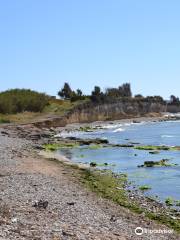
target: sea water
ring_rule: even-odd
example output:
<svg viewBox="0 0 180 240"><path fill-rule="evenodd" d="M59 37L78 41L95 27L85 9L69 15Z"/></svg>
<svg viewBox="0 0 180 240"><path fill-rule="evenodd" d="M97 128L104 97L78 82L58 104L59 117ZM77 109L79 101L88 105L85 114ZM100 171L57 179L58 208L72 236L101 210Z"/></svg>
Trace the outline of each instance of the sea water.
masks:
<svg viewBox="0 0 180 240"><path fill-rule="evenodd" d="M60 154L64 154L73 161L76 162L86 163L95 162L99 164L108 163L109 166L99 168L105 168L117 173L128 173L128 180L132 182L137 188L143 185L147 185L151 187L151 189L145 192L146 195L159 197L160 201L164 201L167 197L171 197L176 200L180 200L180 151L161 151L157 154L151 154L146 150L139 150L132 148L112 147L92 149L88 147L78 147L80 148L64 149L59 150ZM91 132L71 132L67 134L69 135L84 138L101 138L108 139L109 142L115 144L124 144L149 145L155 145L180 146L180 121L166 121L164 122L152 122L130 123L119 123L104 124L101 128ZM169 163L178 164L174 166L139 168L138 165L142 165L145 161L158 161L162 159L169 159Z"/></svg>

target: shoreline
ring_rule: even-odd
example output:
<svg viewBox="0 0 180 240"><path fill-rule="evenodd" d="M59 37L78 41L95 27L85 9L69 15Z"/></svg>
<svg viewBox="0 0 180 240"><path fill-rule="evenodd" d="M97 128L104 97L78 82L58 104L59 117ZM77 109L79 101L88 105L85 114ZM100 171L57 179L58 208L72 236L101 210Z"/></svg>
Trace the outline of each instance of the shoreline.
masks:
<svg viewBox="0 0 180 240"><path fill-rule="evenodd" d="M125 179L125 186L119 188L117 184L116 191L123 190L127 198L125 204L120 201L114 198L113 194L107 195L103 189L104 186L106 190L106 186L101 185L102 194L98 191L96 187L93 187L94 183L90 181L94 178L93 182L97 180L94 176L98 175L98 181L100 184L104 184L101 180L101 176L103 177L102 181L103 181L104 177L111 175L110 178L108 177L109 181L113 181L117 179L117 177L122 175L124 180L124 172L117 175L112 172L108 170L102 170L91 167L87 164L76 163L68 159L64 158L63 154L58 156L52 153L43 152L45 153L39 155L44 157L48 160L57 162L57 163L69 168L76 169L75 171L81 171L80 178L79 176L80 183L82 179L84 185L84 179L83 175L87 173L91 177L86 182L85 186L89 188L91 191L96 193L106 199L107 198L119 205L126 208L132 212L134 212L139 215L144 214L142 215L161 224L164 224L171 229L171 227L179 233L180 229L177 221L177 229L176 227L175 220L179 221L179 213L176 209L166 206L162 203L153 198L144 195L136 188L129 190L129 188L134 186ZM109 189L110 192L115 189ZM130 200L133 199L133 201Z"/></svg>
<svg viewBox="0 0 180 240"><path fill-rule="evenodd" d="M34 160L37 158L44 163L42 166L43 169L45 164L46 166L46 162L44 162L45 156L38 156L38 152L42 151L42 145L45 143L50 143L54 139L54 135L60 130L59 128L55 129L51 128L52 129L38 129L31 125L21 126L18 125L12 128L2 128L1 132L2 132L4 136L11 139L16 139L18 136L18 139L26 139L31 142L28 147L33 148L29 151L31 156L33 151L34 152L33 156ZM83 170L83 175L89 167L83 164L84 165L75 166L76 164L68 159L60 157L59 162L56 162L56 157L51 153L47 155L47 151L46 153L47 163L49 159L53 161L50 161L50 166L54 166L57 170L60 166L65 172L67 168L71 174L71 170L76 175L79 170ZM142 202L142 206L144 204L145 209L148 208L157 210L158 207L162 207L157 203L151 201L149 202ZM138 121L143 120L150 121L164 121L164 118L160 117L161 118L138 118ZM132 122L133 120L137 120L137 118L133 119L124 119L117 122L123 123ZM143 216L143 218L148 216L141 213L135 216L136 219ZM155 220L157 216L156 215L149 215L150 221ZM156 237L156 239L165 239L163 235ZM161 224L163 223L166 225L168 225L166 221L167 219L163 222L161 218ZM129 212L130 216L129 217L133 216L133 211ZM81 186L79 188L84 188L81 183L76 183ZM130 193L129 197L134 197L136 196ZM176 221L174 216L170 221ZM116 206L124 208L123 206L119 206L115 201ZM62 138L61 141L63 142L67 140ZM75 176L74 180L78 182L77 178ZM131 208L125 207L128 211ZM133 238L136 239L136 235L133 235ZM66 127L70 130L70 125ZM139 211L137 208L134 212ZM90 184L90 181L85 183ZM91 193L94 190L91 188ZM76 128L78 125L73 126ZM96 122L92 124L98 124ZM83 124L87 126L87 123ZM83 126L80 123L79 126ZM95 193L97 199L97 193ZM110 198L109 201L113 201ZM157 225L156 221L154 224ZM33 168L36 166L34 164ZM126 239L131 239L127 237ZM162 210L166 211L167 209ZM109 123L113 121L107 122ZM41 169L38 171L42 171ZM78 179L81 179L82 175L81 177ZM146 239L144 235L144 239ZM25 152L27 155L26 151ZM148 235L147 238L148 240Z"/></svg>
<svg viewBox="0 0 180 240"><path fill-rule="evenodd" d="M108 121L110 120L102 121L97 121L82 123L74 123L68 124L64 127L57 127L53 129L57 129L60 132L64 131L62 130L69 131L73 131L80 128L81 127L87 126L92 127L101 126L112 125L116 123L119 124L133 123L150 122L156 122L171 121L175 121L180 120L180 118L179 114L163 113L161 113L161 116L146 116L127 118L118 120L114 120Z"/></svg>
<svg viewBox="0 0 180 240"><path fill-rule="evenodd" d="M127 186L124 189L130 198L134 198L137 202L138 205L144 208L144 206L148 207L151 213L153 213L155 207L155 212L159 212L158 208L162 210L160 211L164 213L166 212L166 215L172 216L172 219L176 219L179 220L179 211L174 207L169 207L160 201L149 196L145 196L140 190L138 190L137 186L133 185L128 183L128 189ZM96 170L98 169L89 166L89 164L79 163L74 162L63 155L60 155L60 153L56 154L52 152L48 152L42 151L44 152L39 153L46 158L51 158L59 161L70 166L72 165L75 166L80 169L94 171L98 171ZM167 121L167 119L165 119L161 117L162 118L140 118L134 123L149 122L156 122ZM116 123L121 124L119 123L131 123L135 120L133 119L128 119L128 122L126 120L114 121L113 124ZM75 131L73 130L78 128L76 127L83 126L80 124L76 124L72 126L68 126L68 131ZM94 127L92 126L101 125L99 124L104 125L104 122L92 122L89 126ZM65 140L68 142L69 138L59 138L59 140L61 139L62 141ZM129 191L129 187L133 187L133 190ZM112 120L111 122L106 122L106 124L112 124ZM78 141L78 138L75 138L74 141ZM103 172L103 170L97 170L99 171ZM86 126L88 125L86 123L85 126ZM89 139L84 139L87 140Z"/></svg>

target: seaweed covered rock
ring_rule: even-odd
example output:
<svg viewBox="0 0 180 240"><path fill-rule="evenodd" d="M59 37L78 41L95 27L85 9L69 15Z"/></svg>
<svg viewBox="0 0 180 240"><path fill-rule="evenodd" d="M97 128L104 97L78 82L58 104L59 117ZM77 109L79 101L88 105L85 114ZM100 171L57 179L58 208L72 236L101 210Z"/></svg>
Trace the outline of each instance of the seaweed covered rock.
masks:
<svg viewBox="0 0 180 240"><path fill-rule="evenodd" d="M169 159L163 159L159 161L145 161L143 165L138 165L138 167L148 167L163 166L175 166L178 164L172 164L168 163Z"/></svg>

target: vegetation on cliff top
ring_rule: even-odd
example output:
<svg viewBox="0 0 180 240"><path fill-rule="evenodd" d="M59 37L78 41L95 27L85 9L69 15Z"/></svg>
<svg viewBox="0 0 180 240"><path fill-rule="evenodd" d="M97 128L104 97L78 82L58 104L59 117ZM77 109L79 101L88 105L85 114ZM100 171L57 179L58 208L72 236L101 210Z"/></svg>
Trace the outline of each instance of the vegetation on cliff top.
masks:
<svg viewBox="0 0 180 240"><path fill-rule="evenodd" d="M29 89L12 89L4 92L0 92L0 116L1 120L0 123L15 122L21 122L25 123L29 121L41 118L52 116L62 116L70 112L78 107L78 110L90 108L99 104L109 104L119 102L128 102L132 103L134 102L139 104L148 103L154 103L167 104L161 96L150 96L144 97L140 94L138 94L133 97L132 94L131 86L129 83L125 83L118 87L108 88L103 91L101 89L99 86L95 86L90 95L84 94L82 90L78 88L77 90L72 90L69 84L66 82L63 87L59 90L58 94L61 99L56 99L56 97L49 96L43 93L36 92ZM170 100L168 104L180 105L179 98L171 94Z"/></svg>
<svg viewBox="0 0 180 240"><path fill-rule="evenodd" d="M94 103L104 103L122 99L129 99L131 98L135 100L133 101L139 101L154 102L165 103L164 99L160 96L150 96L144 97L140 94L134 96L136 97L132 98L132 92L130 83L125 83L120 86L112 88L106 88L103 92L99 86L95 86L91 93L91 95L87 95L83 94L82 90L78 89L75 91L71 89L70 85L66 82L59 92L58 93L59 97L63 99L67 99L72 101L70 102L73 102L79 100L83 100L88 99Z"/></svg>

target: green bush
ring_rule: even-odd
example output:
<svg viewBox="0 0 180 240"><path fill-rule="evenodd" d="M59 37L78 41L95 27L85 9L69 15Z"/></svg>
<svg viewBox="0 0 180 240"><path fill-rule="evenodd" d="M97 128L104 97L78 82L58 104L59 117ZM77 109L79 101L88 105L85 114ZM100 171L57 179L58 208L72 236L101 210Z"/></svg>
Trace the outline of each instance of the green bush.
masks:
<svg viewBox="0 0 180 240"><path fill-rule="evenodd" d="M10 123L10 120L6 119L0 118L0 124L6 123Z"/></svg>
<svg viewBox="0 0 180 240"><path fill-rule="evenodd" d="M46 94L42 93L38 93L38 92L27 89L13 89L3 92L0 93L0 113L7 114L25 112L23 111L37 112L41 112L48 103L49 102L49 98Z"/></svg>

